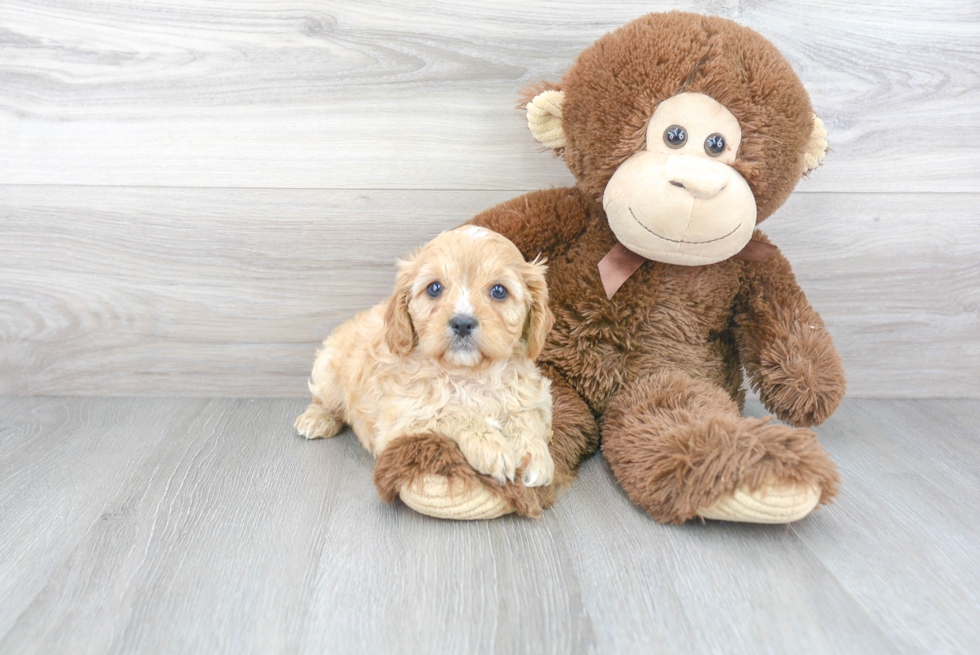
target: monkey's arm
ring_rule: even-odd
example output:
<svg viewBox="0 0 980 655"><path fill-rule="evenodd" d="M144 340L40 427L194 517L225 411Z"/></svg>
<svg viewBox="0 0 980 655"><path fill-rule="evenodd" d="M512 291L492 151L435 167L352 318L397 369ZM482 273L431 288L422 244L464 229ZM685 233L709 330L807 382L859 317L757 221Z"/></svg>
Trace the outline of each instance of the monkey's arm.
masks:
<svg viewBox="0 0 980 655"><path fill-rule="evenodd" d="M810 426L820 424L834 412L844 395L845 381L841 360L819 314L809 305L785 257L777 249L764 262L747 262L735 314L735 332L741 361L754 388L758 391L764 405L780 419L794 426ZM753 238L769 241L757 231Z"/></svg>
<svg viewBox="0 0 980 655"><path fill-rule="evenodd" d="M477 215L466 223L484 227L499 233L513 241L526 259L530 260L540 254L550 257L560 248L570 243L585 230L589 219L589 201L576 187L550 189L531 192L504 202Z"/></svg>

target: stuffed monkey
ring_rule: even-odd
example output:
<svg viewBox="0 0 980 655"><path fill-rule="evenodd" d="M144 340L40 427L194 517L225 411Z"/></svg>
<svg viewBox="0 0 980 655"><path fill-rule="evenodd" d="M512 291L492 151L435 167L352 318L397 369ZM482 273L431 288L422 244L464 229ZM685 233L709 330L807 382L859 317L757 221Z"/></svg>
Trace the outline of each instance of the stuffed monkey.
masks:
<svg viewBox="0 0 980 655"><path fill-rule="evenodd" d="M528 259L543 255L549 263L547 278L555 323L538 363L553 383L555 486L538 491L476 475L452 443L435 436L407 435L394 442L378 461L375 479L383 498L400 498L422 513L453 518L489 518L514 511L535 516L555 499L555 487L571 481L580 463L600 447L624 492L659 522L681 523L696 517L781 524L799 519L835 496L838 473L811 430L834 412L846 388L841 362L820 316L810 307L785 258L756 227L782 205L799 181L819 164L827 148L826 133L799 79L775 47L754 31L718 17L672 12L646 15L603 37L581 54L559 84L542 83L526 92L527 122L534 138L566 160L577 186L532 192L485 211L470 222L506 235ZM743 370L767 409L788 425L743 416Z"/></svg>

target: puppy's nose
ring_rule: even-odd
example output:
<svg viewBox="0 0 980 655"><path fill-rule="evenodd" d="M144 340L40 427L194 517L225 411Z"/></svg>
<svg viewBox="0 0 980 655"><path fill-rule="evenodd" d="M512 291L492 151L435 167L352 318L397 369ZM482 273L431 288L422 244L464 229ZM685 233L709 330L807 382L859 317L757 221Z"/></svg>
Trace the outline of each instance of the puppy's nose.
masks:
<svg viewBox="0 0 980 655"><path fill-rule="evenodd" d="M477 327L478 322L474 316L458 314L454 316L450 319L449 324L455 334L461 337L466 337Z"/></svg>

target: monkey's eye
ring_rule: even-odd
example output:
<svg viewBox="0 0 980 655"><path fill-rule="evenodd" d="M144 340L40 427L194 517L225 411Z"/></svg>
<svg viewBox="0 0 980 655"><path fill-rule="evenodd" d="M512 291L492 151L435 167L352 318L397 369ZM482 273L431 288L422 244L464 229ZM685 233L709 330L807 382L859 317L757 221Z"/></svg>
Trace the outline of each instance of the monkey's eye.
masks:
<svg viewBox="0 0 980 655"><path fill-rule="evenodd" d="M427 286L426 291L429 297L434 299L441 295L443 288L440 282L436 281Z"/></svg>
<svg viewBox="0 0 980 655"><path fill-rule="evenodd" d="M492 298L498 301L502 301L507 298L508 294L508 290L503 286L499 284L493 286L490 290L490 294Z"/></svg>
<svg viewBox="0 0 980 655"><path fill-rule="evenodd" d="M686 130L682 126L676 125L672 125L665 130L664 135L664 142L668 147L676 149L681 148L687 142L688 138Z"/></svg>
<svg viewBox="0 0 980 655"><path fill-rule="evenodd" d="M715 157L720 155L725 149L726 144L723 136L717 132L707 137L704 144L705 152L710 156Z"/></svg>

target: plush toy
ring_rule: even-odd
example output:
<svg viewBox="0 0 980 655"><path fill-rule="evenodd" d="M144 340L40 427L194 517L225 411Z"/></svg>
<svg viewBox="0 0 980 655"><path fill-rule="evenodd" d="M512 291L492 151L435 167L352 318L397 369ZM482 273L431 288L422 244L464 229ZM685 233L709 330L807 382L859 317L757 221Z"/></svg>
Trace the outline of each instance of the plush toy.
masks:
<svg viewBox="0 0 980 655"><path fill-rule="evenodd" d="M577 180L576 186L528 193L480 214L471 221L509 237L529 260L540 255L549 260L547 279L555 323L537 363L552 381L556 486L571 481L579 464L600 446L624 492L659 522L680 523L696 518L778 523L798 520L835 495L838 473L809 427L823 422L844 396L844 373L828 331L799 288L787 260L756 227L782 205L800 179L818 166L827 148L826 133L799 79L775 47L755 32L723 18L673 12L644 16L607 35L583 52L558 84L543 83L526 93L527 122L535 139L562 156ZM477 476L451 442L432 435L407 435L392 443L378 462L375 479L383 498L400 498L422 513L454 518L488 518L513 511L534 516L555 499L555 486L534 490ZM743 369L766 407L786 424L741 416Z"/></svg>

